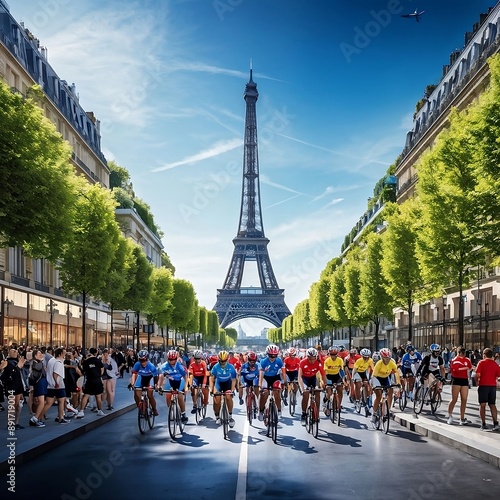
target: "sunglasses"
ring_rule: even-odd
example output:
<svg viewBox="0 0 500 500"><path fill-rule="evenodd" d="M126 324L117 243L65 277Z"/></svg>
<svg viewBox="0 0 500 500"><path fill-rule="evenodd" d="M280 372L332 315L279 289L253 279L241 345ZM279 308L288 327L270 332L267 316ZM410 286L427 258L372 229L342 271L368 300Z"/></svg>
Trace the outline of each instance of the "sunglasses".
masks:
<svg viewBox="0 0 500 500"><path fill-rule="evenodd" d="M198 361L202 359L203 358L193 358Z"/></svg>
<svg viewBox="0 0 500 500"><path fill-rule="evenodd" d="M278 356L276 355L268 355L269 358L275 358Z"/></svg>

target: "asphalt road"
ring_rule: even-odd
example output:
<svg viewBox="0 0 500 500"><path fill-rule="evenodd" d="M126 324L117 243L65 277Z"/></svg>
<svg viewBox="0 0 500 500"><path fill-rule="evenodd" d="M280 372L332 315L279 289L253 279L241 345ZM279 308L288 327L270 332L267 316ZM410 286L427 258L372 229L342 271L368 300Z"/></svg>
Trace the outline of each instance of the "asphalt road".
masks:
<svg viewBox="0 0 500 500"><path fill-rule="evenodd" d="M235 427L230 432L228 441L223 439L222 429L216 425L210 407L204 421L197 426L192 415L183 436L172 441L165 421L167 413L163 400L158 404L161 414L152 430L141 436L138 431L136 413L132 411L17 468L15 472L16 492L12 498L32 499L34 494L50 499L122 500L157 497L172 500L188 498L226 500L233 499L242 500L284 497L288 499L403 499L441 499L498 498L498 468L408 430L393 421L388 435L373 429L369 419L355 413L345 398L346 408L340 428L322 416L318 438L312 437L300 424L298 417L290 418L285 410L283 419L279 426L277 443L266 437L263 424L258 421L249 426L235 398Z"/></svg>

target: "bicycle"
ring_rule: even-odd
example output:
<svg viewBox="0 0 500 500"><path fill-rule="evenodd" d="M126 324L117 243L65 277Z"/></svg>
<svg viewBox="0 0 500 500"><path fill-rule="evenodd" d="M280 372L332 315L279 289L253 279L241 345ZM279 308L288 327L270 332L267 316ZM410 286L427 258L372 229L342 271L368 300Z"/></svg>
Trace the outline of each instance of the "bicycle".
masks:
<svg viewBox="0 0 500 500"><path fill-rule="evenodd" d="M182 420L182 413L180 407L178 396L180 391L174 389L170 390L171 397L169 409L168 414L168 423L169 433L172 439L175 439L177 432L177 428L179 429L179 433L182 434L185 426L185 424ZM164 391L161 388L158 393L163 394Z"/></svg>
<svg viewBox="0 0 500 500"><path fill-rule="evenodd" d="M309 391L309 399L308 404L306 408L306 431L311 434L316 438L317 438L319 430L319 410L316 402L315 395L317 391L321 392L321 390L314 387L307 387L305 390Z"/></svg>
<svg viewBox="0 0 500 500"><path fill-rule="evenodd" d="M257 406L257 401L253 385L246 385L246 408L247 416L250 426L253 419L257 418L258 407Z"/></svg>
<svg viewBox="0 0 500 500"><path fill-rule="evenodd" d="M332 385L332 393L327 399L326 403L325 414L330 417L331 422L335 424L335 421L340 426L341 421L340 417L341 413L341 406L338 401L338 396L337 385L341 385L343 383L341 382Z"/></svg>
<svg viewBox="0 0 500 500"><path fill-rule="evenodd" d="M369 403L369 397L367 393L368 389L368 380L362 381L362 385L360 391L360 399L356 401L355 406L355 410L359 415L363 407L365 410L365 416L368 416L370 414Z"/></svg>
<svg viewBox="0 0 500 500"><path fill-rule="evenodd" d="M389 406L388 397L388 391L393 387L398 387L398 385L393 385L389 386L385 386L380 388L374 388L375 390L380 389L383 391L382 398L376 412L374 411L375 420L371 422L375 429L379 430L381 425L384 433L387 434L389 430L389 426L391 417Z"/></svg>
<svg viewBox="0 0 500 500"><path fill-rule="evenodd" d="M142 389L141 398L138 405L138 425L140 433L144 434L148 428L152 429L154 425L155 417L154 412L150 404L148 396L148 390L153 389L150 387L143 387Z"/></svg>
<svg viewBox="0 0 500 500"><path fill-rule="evenodd" d="M300 390L299 383L295 380L291 381L293 382L288 382L293 386L291 391L288 391L289 398L288 405L288 410L290 413L291 418L295 415L295 408L297 408L297 390ZM283 389L286 391L287 389L288 388Z"/></svg>
<svg viewBox="0 0 500 500"><path fill-rule="evenodd" d="M264 388L260 391L269 391L269 396L266 402L266 405L264 409L264 416L263 420L266 427L267 427L266 434L269 438L270 434L274 443L276 443L277 439L278 416L278 412L276 404L274 397L274 390L272 389Z"/></svg>
<svg viewBox="0 0 500 500"><path fill-rule="evenodd" d="M224 439L227 439L230 426L229 425L229 413L228 409L225 395L229 394L234 395L233 391L227 391L223 392L213 393L213 397L223 396L220 411L219 417L221 421L223 432Z"/></svg>
<svg viewBox="0 0 500 500"><path fill-rule="evenodd" d="M196 408L196 413L195 415L196 419L196 423L199 424L201 420L205 418L206 414L207 408L204 402L203 386L199 385L196 388L195 400Z"/></svg>
<svg viewBox="0 0 500 500"><path fill-rule="evenodd" d="M424 402L430 403L431 409L431 413L434 414L441 404L442 400L441 396L441 392L438 388L438 380L433 374L429 374L428 384L427 388L418 378L415 383L415 387L418 386L414 391L414 411L416 414L420 414L423 408Z"/></svg>

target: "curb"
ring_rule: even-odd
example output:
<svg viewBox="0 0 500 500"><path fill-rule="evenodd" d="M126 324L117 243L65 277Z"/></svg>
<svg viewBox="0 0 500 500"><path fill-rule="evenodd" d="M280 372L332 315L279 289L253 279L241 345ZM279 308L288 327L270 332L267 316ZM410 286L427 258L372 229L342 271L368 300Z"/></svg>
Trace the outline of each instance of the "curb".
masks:
<svg viewBox="0 0 500 500"><path fill-rule="evenodd" d="M401 416L401 414L395 414L394 420L404 427L430 439L440 442L500 468L500 448L484 443L478 443L477 439L458 434L454 429L459 429L459 427L450 427L444 424L424 421L425 417L422 417L413 415L413 421L409 418Z"/></svg>
<svg viewBox="0 0 500 500"><path fill-rule="evenodd" d="M73 439L86 433L91 431L97 427L106 423L132 410L136 409L136 404L132 403L95 420L89 422L67 431L56 437L39 445L16 454L15 459L16 467L36 458L40 455ZM10 466L8 458L0 463L0 475L7 475Z"/></svg>

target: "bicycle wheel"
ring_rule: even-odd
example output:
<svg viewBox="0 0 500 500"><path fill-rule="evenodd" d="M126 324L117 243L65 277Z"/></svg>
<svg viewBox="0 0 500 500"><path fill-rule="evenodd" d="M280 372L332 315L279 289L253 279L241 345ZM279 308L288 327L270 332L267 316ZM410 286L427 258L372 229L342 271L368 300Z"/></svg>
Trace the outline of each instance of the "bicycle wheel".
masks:
<svg viewBox="0 0 500 500"><path fill-rule="evenodd" d="M430 398L431 413L434 414L441 403L441 395L438 390L436 386L434 386L431 391Z"/></svg>
<svg viewBox="0 0 500 500"><path fill-rule="evenodd" d="M385 400L382 407L382 418L381 416L382 423L382 427L385 434L387 434L389 430L390 419L389 404L387 400Z"/></svg>
<svg viewBox="0 0 500 500"><path fill-rule="evenodd" d="M142 399L139 403L138 408L138 425L140 433L143 434L145 433L148 427L147 414L144 412L147 411L147 403L145 403Z"/></svg>
<svg viewBox="0 0 500 500"><path fill-rule="evenodd" d="M254 417L254 400L253 395L254 394L250 393L247 395L246 402L246 406L247 416L250 426L252 423L252 421Z"/></svg>
<svg viewBox="0 0 500 500"><path fill-rule="evenodd" d="M399 402L399 407L401 411L404 411L407 405L407 395L406 390L401 389L400 391Z"/></svg>
<svg viewBox="0 0 500 500"><path fill-rule="evenodd" d="M155 421L155 417L153 409L149 404L147 409L148 415L148 423L149 429L152 429L154 426Z"/></svg>
<svg viewBox="0 0 500 500"><path fill-rule="evenodd" d="M182 420L182 414L178 401L177 402L177 411L176 409L178 423L179 431L182 435L185 425L185 424Z"/></svg>
<svg viewBox="0 0 500 500"><path fill-rule="evenodd" d="M419 386L415 392L414 395L414 411L416 414L420 414L422 410L424 402L425 393L425 389L423 386Z"/></svg>
<svg viewBox="0 0 500 500"><path fill-rule="evenodd" d="M224 439L227 439L229 428L229 416L225 400L224 400L222 404L222 406L221 415Z"/></svg>
<svg viewBox="0 0 500 500"><path fill-rule="evenodd" d="M274 404L273 403L270 409L270 417L271 437L274 443L276 443L277 439L278 418L278 414L276 405Z"/></svg>
<svg viewBox="0 0 500 500"><path fill-rule="evenodd" d="M177 421L178 423L177 414L177 406L175 402L176 401L171 401L168 414L168 423L169 433L172 439L175 439L176 433Z"/></svg>
<svg viewBox="0 0 500 500"><path fill-rule="evenodd" d="M203 417L203 395L201 391L197 391L196 404L196 415L195 413L196 419L196 423L199 424Z"/></svg>
<svg viewBox="0 0 500 500"><path fill-rule="evenodd" d="M296 393L294 389L292 389L291 393L290 391L289 404L289 412L292 417L295 415L296 406L297 402L297 398Z"/></svg>
<svg viewBox="0 0 500 500"><path fill-rule="evenodd" d="M315 402L311 405L312 415L312 428L311 432L314 437L317 438L319 430L319 412Z"/></svg>
<svg viewBox="0 0 500 500"><path fill-rule="evenodd" d="M361 400L356 400L355 405L355 411L359 414L360 414L362 406L364 406L362 400L360 399ZM361 389L361 392L363 392L363 389Z"/></svg>
<svg viewBox="0 0 500 500"><path fill-rule="evenodd" d="M313 415L312 417L312 409L310 405L309 405L306 411L306 423L305 427L307 432L310 433L311 433L312 429Z"/></svg>
<svg viewBox="0 0 500 500"><path fill-rule="evenodd" d="M328 403L330 407L330 414L329 416L332 423L335 423L337 416L337 399L336 394L332 394L329 399Z"/></svg>

